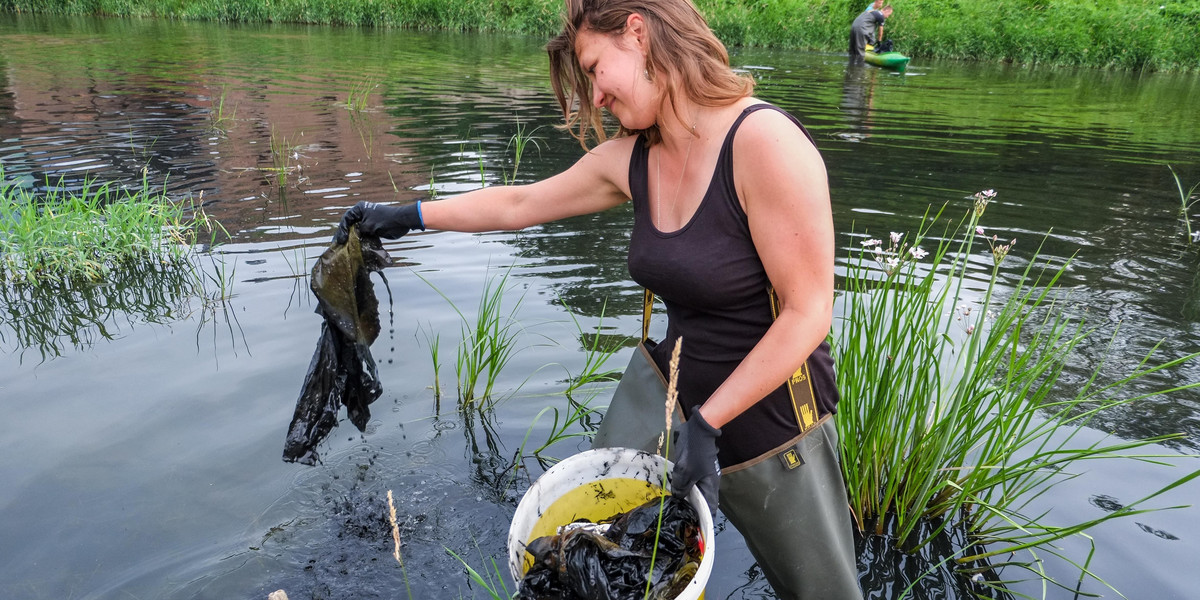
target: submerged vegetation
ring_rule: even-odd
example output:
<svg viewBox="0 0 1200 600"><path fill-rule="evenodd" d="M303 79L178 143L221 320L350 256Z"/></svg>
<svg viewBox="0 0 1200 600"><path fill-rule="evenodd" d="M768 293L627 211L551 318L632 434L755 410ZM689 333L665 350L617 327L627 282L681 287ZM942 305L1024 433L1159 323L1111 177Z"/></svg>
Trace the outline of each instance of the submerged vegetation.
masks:
<svg viewBox="0 0 1200 600"><path fill-rule="evenodd" d="M1190 0L1117 0L1074 2L1067 0L1000 0L990 3L947 3L937 0L912 0L896 5L896 14L889 20L887 34L903 52L914 56L1054 64L1074 64L1109 68L1195 71L1199 69L1191 43L1200 22L1200 6ZM377 26L422 29L491 31L546 36L557 33L562 0L225 0L0 0L0 10L61 14L83 14L247 22L285 22ZM694 0L716 34L729 46L767 46L843 53L850 21L867 3L857 0L804 1Z"/></svg>
<svg viewBox="0 0 1200 600"><path fill-rule="evenodd" d="M1006 557L1005 564L1047 579L1038 551L1063 557L1054 543L1107 520L1144 512L1141 503L1199 476L1197 470L1127 506L1091 521L1058 525L1035 507L1037 499L1058 484L1077 476L1082 461L1105 459L1158 461L1150 446L1184 437L1181 433L1134 440L1111 438L1089 441L1084 429L1101 413L1144 399L1200 386L1198 381L1127 395L1128 385L1200 358L1200 352L1152 365L1153 352L1141 359L1132 373L1113 377L1101 362L1082 378L1066 374L1077 347L1096 332L1071 313L1067 299L1055 286L1070 264L1042 264L1036 251L1002 293L996 285L1015 242L989 237L979 222L994 191L977 193L968 216L936 239L928 231L940 212L912 237L893 231L888 240L866 239L846 270L843 317L833 332L841 404L838 419L843 464L852 508L859 530L893 534L904 549L917 550L942 533L965 534L969 546L957 549L956 562L966 568L978 568L980 561L1025 550L1031 558ZM975 284L980 252L990 274L982 291ZM1015 580L998 579L985 584L1003 590ZM1075 563L1084 575L1092 576L1085 561Z"/></svg>

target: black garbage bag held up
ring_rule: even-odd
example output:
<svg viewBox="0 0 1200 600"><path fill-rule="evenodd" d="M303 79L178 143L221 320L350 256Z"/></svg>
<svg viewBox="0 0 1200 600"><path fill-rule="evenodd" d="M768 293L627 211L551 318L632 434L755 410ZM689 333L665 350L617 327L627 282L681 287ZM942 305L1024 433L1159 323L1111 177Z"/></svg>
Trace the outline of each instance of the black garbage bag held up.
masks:
<svg viewBox="0 0 1200 600"><path fill-rule="evenodd" d="M351 422L362 432L370 418L369 405L381 395L382 387L378 379L377 369L369 348L380 332L378 303L369 274L390 266L390 258L376 237L360 237L355 226L344 244L333 244L322 255L312 269L310 287L318 300L317 312L324 317L320 339L308 369L289 429L283 454L284 461L314 465L320 460L315 448L336 424L340 407L345 405Z"/></svg>

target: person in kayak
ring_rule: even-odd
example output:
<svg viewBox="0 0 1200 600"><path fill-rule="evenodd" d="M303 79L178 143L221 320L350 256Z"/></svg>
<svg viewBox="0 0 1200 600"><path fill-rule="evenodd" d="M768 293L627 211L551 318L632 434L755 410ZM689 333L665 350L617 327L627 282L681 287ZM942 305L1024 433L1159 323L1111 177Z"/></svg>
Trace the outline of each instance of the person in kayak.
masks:
<svg viewBox="0 0 1200 600"><path fill-rule="evenodd" d="M779 599L861 600L852 530L833 417L839 399L826 335L831 325L834 294L835 242L827 172L813 139L794 116L753 96L753 77L732 70L726 49L690 0L566 0L563 31L548 43L551 83L568 129L587 151L567 170L532 184L488 187L440 200L393 206L361 202L345 212L335 237L342 238L354 224L365 234L391 238L427 228L467 232L514 230L633 203L628 265L632 279L664 299L668 318L666 337L651 355L664 374L676 339L683 338L678 398L685 418L672 451L679 450L671 476L673 493L685 494L694 486L737 527ZM801 372L815 399L811 410L799 410L790 397L790 384ZM612 423L635 418L610 408L603 420ZM619 124L614 136L605 131L605 112Z"/></svg>
<svg viewBox="0 0 1200 600"><path fill-rule="evenodd" d="M857 16L851 25L849 37L849 57L852 62L862 62L867 44L875 45L877 41L883 41L884 23L893 13L892 5L887 5L878 10L867 10Z"/></svg>

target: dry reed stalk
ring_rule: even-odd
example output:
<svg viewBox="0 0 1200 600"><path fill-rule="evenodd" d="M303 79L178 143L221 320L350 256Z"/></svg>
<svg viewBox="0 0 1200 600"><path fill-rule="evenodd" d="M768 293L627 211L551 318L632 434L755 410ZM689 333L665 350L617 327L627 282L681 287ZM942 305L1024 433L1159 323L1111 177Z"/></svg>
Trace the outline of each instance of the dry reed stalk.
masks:
<svg viewBox="0 0 1200 600"><path fill-rule="evenodd" d="M677 394L678 368L682 342L682 336L676 341L669 364L668 383L665 407L665 427L664 431L660 436L658 448L661 455L663 452L664 442L672 427L673 423L673 415L677 402Z"/></svg>
<svg viewBox="0 0 1200 600"><path fill-rule="evenodd" d="M394 544L394 551L393 555L402 568L404 566L400 552L400 538L399 534L395 508L393 498L393 492L389 489L387 494L389 509L389 520L391 525Z"/></svg>

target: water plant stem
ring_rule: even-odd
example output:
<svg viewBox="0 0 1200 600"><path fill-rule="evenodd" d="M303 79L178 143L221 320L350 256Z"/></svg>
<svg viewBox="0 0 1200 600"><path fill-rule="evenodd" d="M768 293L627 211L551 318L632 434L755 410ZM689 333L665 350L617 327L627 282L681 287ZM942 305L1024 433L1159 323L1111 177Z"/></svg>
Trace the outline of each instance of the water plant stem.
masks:
<svg viewBox="0 0 1200 600"><path fill-rule="evenodd" d="M1200 188L1200 182L1185 191L1182 182L1176 172L1168 165L1177 188L1179 194L1181 206L1180 209L1181 218L1185 228L1185 239L1188 243L1193 244L1200 243L1200 231L1193 229L1191 221L1191 208L1200 202L1196 195L1196 190Z"/></svg>
<svg viewBox="0 0 1200 600"><path fill-rule="evenodd" d="M661 439L660 448L664 457L669 456L672 419L678 399L677 385L678 381L679 361L683 338L679 337L673 347L669 367L669 374L666 400L665 405L665 428ZM662 523L668 487L668 471L664 469L661 480L663 492L660 496L654 542L645 591L644 600L649 600Z"/></svg>
<svg viewBox="0 0 1200 600"><path fill-rule="evenodd" d="M523 293L506 313L503 311L504 297L511 288L508 282L512 265L501 276L488 278L483 287L474 318L470 318L447 296L428 280L422 279L447 301L461 319L462 340L458 348L455 366L461 406L468 407L480 399L492 399L494 387L500 373L517 351L516 342L521 332L520 324L515 317L523 299ZM483 381L482 394L478 394L477 388L482 377Z"/></svg>

